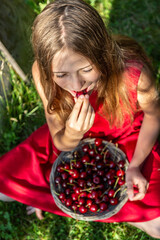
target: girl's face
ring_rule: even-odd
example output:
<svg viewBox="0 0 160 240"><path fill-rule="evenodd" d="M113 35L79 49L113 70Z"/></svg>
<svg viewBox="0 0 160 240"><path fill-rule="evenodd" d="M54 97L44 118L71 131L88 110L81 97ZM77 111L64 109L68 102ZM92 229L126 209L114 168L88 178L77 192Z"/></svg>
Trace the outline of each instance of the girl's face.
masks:
<svg viewBox="0 0 160 240"><path fill-rule="evenodd" d="M51 69L53 74L53 81L54 81L62 88L69 92L74 96L75 96L77 91L81 91L85 89L88 92L94 88L97 82L100 77L100 73L92 63L92 62L85 57L69 49L67 49L57 53L52 61Z"/></svg>

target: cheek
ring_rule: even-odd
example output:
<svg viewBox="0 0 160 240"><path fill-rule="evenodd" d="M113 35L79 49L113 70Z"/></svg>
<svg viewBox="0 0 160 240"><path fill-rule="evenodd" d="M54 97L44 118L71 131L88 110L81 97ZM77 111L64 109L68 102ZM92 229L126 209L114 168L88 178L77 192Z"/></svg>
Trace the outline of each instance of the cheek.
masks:
<svg viewBox="0 0 160 240"><path fill-rule="evenodd" d="M65 86L65 81L63 79L59 79L53 78L53 80L58 86L63 87Z"/></svg>
<svg viewBox="0 0 160 240"><path fill-rule="evenodd" d="M100 74L100 73L95 72L93 73L92 73L90 77L90 81L95 82L99 79L101 75Z"/></svg>

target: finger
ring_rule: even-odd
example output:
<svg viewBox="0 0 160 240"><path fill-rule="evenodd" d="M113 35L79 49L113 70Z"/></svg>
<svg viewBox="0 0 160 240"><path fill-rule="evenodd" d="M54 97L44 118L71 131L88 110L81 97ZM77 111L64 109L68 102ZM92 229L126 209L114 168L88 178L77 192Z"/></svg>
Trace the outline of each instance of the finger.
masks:
<svg viewBox="0 0 160 240"><path fill-rule="evenodd" d="M44 219L43 215L42 214L42 210L37 208L36 207L35 211L37 218L41 220Z"/></svg>
<svg viewBox="0 0 160 240"><path fill-rule="evenodd" d="M84 101L84 97L82 94L76 101L74 107L73 105L73 109L69 117L70 121L73 122L77 121L81 108Z"/></svg>
<svg viewBox="0 0 160 240"><path fill-rule="evenodd" d="M84 129L87 129L90 125L91 118L93 110L92 111L92 107L93 106L89 105L86 117L84 121L84 126L83 124Z"/></svg>
<svg viewBox="0 0 160 240"><path fill-rule="evenodd" d="M136 193L132 199L132 201L142 200L144 198L145 194L143 193L139 193L141 192L137 193Z"/></svg>
<svg viewBox="0 0 160 240"><path fill-rule="evenodd" d="M91 106L92 111L90 121L90 128L91 128L94 122L95 117L95 113L93 108Z"/></svg>
<svg viewBox="0 0 160 240"><path fill-rule="evenodd" d="M82 107L78 117L77 123L80 124L84 124L88 111L89 105L90 105L89 100L89 95L85 95Z"/></svg>
<svg viewBox="0 0 160 240"><path fill-rule="evenodd" d="M147 191L149 185L147 181L143 182L145 181L141 182L140 182L137 187L138 187L138 191L140 191L136 194L135 195L133 199L135 202L135 200L139 200L143 199Z"/></svg>
<svg viewBox="0 0 160 240"><path fill-rule="evenodd" d="M134 194L133 183L131 181L128 181L127 184L127 192L129 200L133 201L132 200L134 196Z"/></svg>

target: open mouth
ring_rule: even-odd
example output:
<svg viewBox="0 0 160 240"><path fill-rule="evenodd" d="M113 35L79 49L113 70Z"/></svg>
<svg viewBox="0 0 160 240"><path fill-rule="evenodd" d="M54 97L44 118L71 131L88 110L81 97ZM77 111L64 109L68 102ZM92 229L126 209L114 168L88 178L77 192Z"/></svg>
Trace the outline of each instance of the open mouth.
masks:
<svg viewBox="0 0 160 240"><path fill-rule="evenodd" d="M81 91L74 91L76 94L77 99L80 95L84 95L87 94L87 88Z"/></svg>

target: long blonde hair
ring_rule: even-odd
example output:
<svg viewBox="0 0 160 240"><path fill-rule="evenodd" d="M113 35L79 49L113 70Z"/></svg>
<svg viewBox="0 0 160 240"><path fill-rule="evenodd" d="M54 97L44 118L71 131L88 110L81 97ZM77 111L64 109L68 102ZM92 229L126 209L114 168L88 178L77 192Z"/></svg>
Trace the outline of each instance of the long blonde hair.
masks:
<svg viewBox="0 0 160 240"><path fill-rule="evenodd" d="M45 94L48 101L48 105L47 109L50 114L55 113L64 122L67 118L72 110L73 106L73 100L70 94L58 86L52 79L51 64L55 54L64 48L69 48L76 52L81 54L90 60L97 68L101 74L101 78L99 79L97 89L98 95L97 104L103 103L104 113L110 124L116 123L118 125L122 125L124 118L124 112L128 113L132 120L132 114L135 108L130 104L132 100L128 93L128 89L122 80L122 75L129 60L135 60L136 62L140 62L149 69L151 69L149 62L142 48L133 40L129 38L120 36L112 36L106 28L100 16L96 10L82 0L56 0L52 3L48 4L45 8L36 18L33 25L32 39L32 43L35 56L35 60L37 60L40 72L41 83L44 89Z"/></svg>

